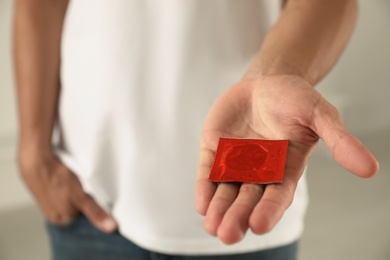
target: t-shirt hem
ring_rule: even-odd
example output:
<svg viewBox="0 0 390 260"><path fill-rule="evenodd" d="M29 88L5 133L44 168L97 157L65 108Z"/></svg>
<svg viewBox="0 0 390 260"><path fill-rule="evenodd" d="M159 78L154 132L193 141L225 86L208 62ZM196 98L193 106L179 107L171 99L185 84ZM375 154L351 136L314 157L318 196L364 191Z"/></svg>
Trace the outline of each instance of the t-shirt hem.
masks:
<svg viewBox="0 0 390 260"><path fill-rule="evenodd" d="M257 251L265 250L283 246L293 243L299 240L303 232L303 223L291 226L296 226L288 230L283 230L283 234L273 233L269 240L263 237L267 235L256 235L249 231L243 241L233 245L225 245L216 238L210 236L210 238L188 239L176 240L158 239L136 236L138 237L132 237L125 233L121 232L121 234L135 244L144 249L163 254L196 256L209 255L240 254L243 253L249 253ZM126 228L122 226L121 230L126 230Z"/></svg>

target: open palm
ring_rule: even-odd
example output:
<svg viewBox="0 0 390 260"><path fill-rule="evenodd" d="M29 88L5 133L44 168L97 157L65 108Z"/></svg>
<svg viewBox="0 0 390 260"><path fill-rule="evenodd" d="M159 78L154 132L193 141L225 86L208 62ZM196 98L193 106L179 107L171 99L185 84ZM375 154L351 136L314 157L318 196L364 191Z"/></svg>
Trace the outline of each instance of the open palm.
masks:
<svg viewBox="0 0 390 260"><path fill-rule="evenodd" d="M284 76L276 76L241 82L228 89L214 104L210 110L204 124L201 140L201 155L196 189L197 209L200 214L205 215L204 227L211 235L218 236L224 243L229 244L237 242L242 239L249 228L255 233L263 234L272 230L292 201L296 187L309 157L321 137L338 163L351 172L361 177L372 177L378 170L378 163L370 152L345 127L336 109L329 103L304 79L294 76ZM208 180L209 175L218 143L219 137L251 138L262 139L288 139L289 143L284 181L279 184L260 185L247 183L222 183L218 185Z"/></svg>

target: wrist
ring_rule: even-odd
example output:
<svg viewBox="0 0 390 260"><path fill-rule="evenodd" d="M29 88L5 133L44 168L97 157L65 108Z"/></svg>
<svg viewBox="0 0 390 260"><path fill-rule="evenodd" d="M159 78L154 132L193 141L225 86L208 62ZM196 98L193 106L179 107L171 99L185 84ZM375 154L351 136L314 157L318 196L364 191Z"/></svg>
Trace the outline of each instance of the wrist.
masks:
<svg viewBox="0 0 390 260"><path fill-rule="evenodd" d="M282 74L260 74L253 78L242 78L240 82L252 82L249 84L253 85L253 90L256 90L257 86L262 88L267 87L271 87L271 89L274 84L283 84L287 86L296 85L296 84L301 85L303 84L309 86L313 86L309 81L301 76L295 74L290 74L286 73Z"/></svg>
<svg viewBox="0 0 390 260"><path fill-rule="evenodd" d="M287 59L276 58L271 61L267 62L266 58L258 57L251 65L242 78L243 81L248 80L254 80L271 77L280 76L285 77L283 76L295 77L303 79L313 85L315 80L313 76L311 76L307 69L302 68L291 62Z"/></svg>
<svg viewBox="0 0 390 260"><path fill-rule="evenodd" d="M23 131L22 127L21 130L19 134L19 149L28 150L33 150L37 151L41 150L46 151L52 150L52 137L51 133L47 133L44 131L37 129L35 130L37 131Z"/></svg>
<svg viewBox="0 0 390 260"><path fill-rule="evenodd" d="M27 166L28 167L33 165L42 164L55 158L51 144L47 142L39 140L29 139L25 139L21 138L19 142L17 156L18 158L18 162L21 167Z"/></svg>

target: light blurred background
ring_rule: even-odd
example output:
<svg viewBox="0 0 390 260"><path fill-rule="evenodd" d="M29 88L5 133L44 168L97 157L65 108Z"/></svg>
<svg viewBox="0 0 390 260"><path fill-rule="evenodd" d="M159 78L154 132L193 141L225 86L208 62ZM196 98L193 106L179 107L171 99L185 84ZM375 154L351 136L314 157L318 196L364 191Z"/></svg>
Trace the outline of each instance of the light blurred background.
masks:
<svg viewBox="0 0 390 260"><path fill-rule="evenodd" d="M347 259L366 260L390 260L390 254L390 91L390 0L361 0L359 22L352 39L343 56L330 74L318 87L322 94L338 107L347 125L373 152L377 157L381 166L380 174L372 179L366 180L355 177L345 171L334 162L325 147L321 144L310 161L308 174L310 198L310 204L306 220L306 228L301 244L299 260L343 260ZM0 260L49 260L49 248L44 229L43 218L20 179L15 163L17 123L11 59L11 42L12 0L0 0Z"/></svg>

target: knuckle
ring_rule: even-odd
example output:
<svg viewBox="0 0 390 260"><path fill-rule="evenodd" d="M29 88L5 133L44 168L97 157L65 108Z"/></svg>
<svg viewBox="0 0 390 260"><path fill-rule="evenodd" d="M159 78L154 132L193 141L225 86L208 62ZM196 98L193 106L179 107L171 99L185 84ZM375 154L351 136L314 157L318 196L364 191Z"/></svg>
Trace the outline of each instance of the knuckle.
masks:
<svg viewBox="0 0 390 260"><path fill-rule="evenodd" d="M73 201L82 208L88 210L90 208L90 204L89 202L90 198L86 193L82 192L74 192L73 194L72 192Z"/></svg>
<svg viewBox="0 0 390 260"><path fill-rule="evenodd" d="M275 193L273 198L267 197L269 198L265 198L267 201L276 205L279 205L282 209L286 209L292 204L295 194L296 185L287 185L287 182L283 184L273 184L272 189L276 190L279 193Z"/></svg>
<svg viewBox="0 0 390 260"><path fill-rule="evenodd" d="M283 208L282 204L283 205L282 201L284 201L279 199L280 198L273 198L267 197L269 198L263 198L262 201L263 203L267 203L273 207L273 210L282 210Z"/></svg>
<svg viewBox="0 0 390 260"><path fill-rule="evenodd" d="M263 191L263 187L261 185L255 184L251 184L247 183L249 184L242 184L240 188L240 192L246 193L257 194L262 192Z"/></svg>
<svg viewBox="0 0 390 260"><path fill-rule="evenodd" d="M73 219L73 216L71 214L57 213L53 213L48 217L48 221L53 224L58 225L62 225L70 223Z"/></svg>

